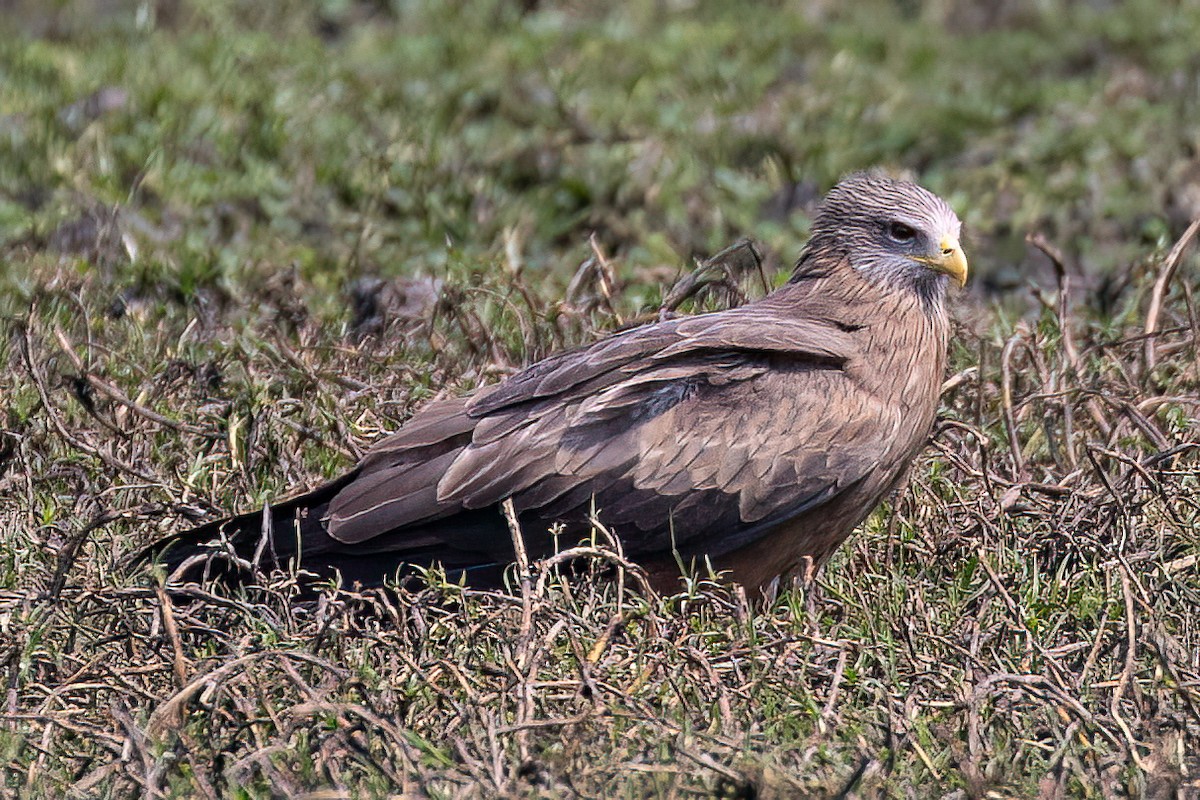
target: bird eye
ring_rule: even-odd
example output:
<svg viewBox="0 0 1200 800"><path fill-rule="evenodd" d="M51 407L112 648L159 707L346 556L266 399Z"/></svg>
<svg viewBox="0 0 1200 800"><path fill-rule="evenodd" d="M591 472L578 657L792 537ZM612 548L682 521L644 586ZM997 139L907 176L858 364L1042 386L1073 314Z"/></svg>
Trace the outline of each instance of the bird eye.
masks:
<svg viewBox="0 0 1200 800"><path fill-rule="evenodd" d="M908 242L913 240L917 235L915 230L910 226L898 221L890 221L887 226L887 232L890 238L898 242Z"/></svg>

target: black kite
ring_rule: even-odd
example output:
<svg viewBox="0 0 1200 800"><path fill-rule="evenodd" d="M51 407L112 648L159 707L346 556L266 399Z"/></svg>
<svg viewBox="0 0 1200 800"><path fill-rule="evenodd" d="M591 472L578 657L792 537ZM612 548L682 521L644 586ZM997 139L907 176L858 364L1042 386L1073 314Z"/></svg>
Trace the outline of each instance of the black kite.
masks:
<svg viewBox="0 0 1200 800"><path fill-rule="evenodd" d="M945 300L948 281L963 285L968 265L958 242L960 222L945 202L915 184L861 172L843 179L825 198L790 282L761 300L730 310L648 324L545 359L501 382L466 397L435 401L374 447L352 471L310 493L273 506L265 526L262 512L216 521L153 545L172 568L209 549L205 544L221 537L244 560L265 556L266 566L291 562L322 575L340 574L345 582L378 585L407 567L440 563L452 575L465 573L471 585L496 585L515 553L499 504L512 499L531 558L553 552L552 523L563 523L562 547L587 534L587 514L593 508L659 588L676 586L679 559L692 563L706 559L755 593L778 577L824 561L895 485L926 441L936 411L946 358L948 327Z"/></svg>

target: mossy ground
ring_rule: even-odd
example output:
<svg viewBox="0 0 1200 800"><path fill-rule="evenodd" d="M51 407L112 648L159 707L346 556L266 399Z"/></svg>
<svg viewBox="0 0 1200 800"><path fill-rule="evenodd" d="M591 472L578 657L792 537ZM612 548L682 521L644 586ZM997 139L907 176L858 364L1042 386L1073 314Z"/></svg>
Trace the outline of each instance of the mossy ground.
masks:
<svg viewBox="0 0 1200 800"><path fill-rule="evenodd" d="M7 693L0 714L2 791L23 796L808 797L1190 797L1200 790L1200 558L1195 257L1184 253L1156 315L1149 308L1168 251L1200 209L1200 6L1167 2L734 3L636 0L620 4L512 2L38 2L10 0L0 4L0 655ZM471 593L431 577L426 591L387 597L330 590L319 603L293 607L288 576L248 597L198 591L171 601L127 557L155 536L333 475L430 397L483 384L551 351L654 313L671 287L701 259L746 236L766 252L764 272L736 273L686 303L684 310L723 306L781 281L804 240L814 200L842 173L870 165L905 171L948 198L965 220L975 281L959 298L951 383L933 442L908 487L845 546L811 591L791 590L763 609L716 583L683 584L675 597L647 597L630 572L623 584L556 577L508 595ZM1060 260L1025 241L1039 232Z"/></svg>

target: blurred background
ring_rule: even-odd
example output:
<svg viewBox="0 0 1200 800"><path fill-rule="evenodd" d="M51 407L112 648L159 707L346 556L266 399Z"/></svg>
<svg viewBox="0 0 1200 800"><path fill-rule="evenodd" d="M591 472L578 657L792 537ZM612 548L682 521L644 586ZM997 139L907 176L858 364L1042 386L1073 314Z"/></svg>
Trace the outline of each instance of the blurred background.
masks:
<svg viewBox="0 0 1200 800"><path fill-rule="evenodd" d="M0 6L0 278L20 296L68 260L102 272L117 305L146 293L187 301L209 290L237 298L282 269L295 269L312 310L334 320L351 315L348 299L363 276L442 275L464 261L495 264L506 248L519 247L522 268L563 286L589 251L592 232L626 281L649 284L745 235L763 242L774 267L786 267L803 243L813 202L844 172L876 165L907 174L947 197L964 218L977 294L1003 294L1050 275L1047 259L1024 244L1027 232L1043 232L1098 292L1118 273L1172 242L1200 206L1200 3L1160 1L975 0L760 3L648 0L628 2L267 0L57 2L2 0ZM634 305L654 303L657 287L632 288Z"/></svg>

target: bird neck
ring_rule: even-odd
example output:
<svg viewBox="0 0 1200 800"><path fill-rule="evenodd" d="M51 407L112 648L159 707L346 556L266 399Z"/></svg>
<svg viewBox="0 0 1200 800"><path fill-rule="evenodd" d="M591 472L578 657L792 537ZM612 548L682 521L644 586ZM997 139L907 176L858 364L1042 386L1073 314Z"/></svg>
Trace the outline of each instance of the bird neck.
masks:
<svg viewBox="0 0 1200 800"><path fill-rule="evenodd" d="M918 349L937 361L936 372L940 379L948 344L950 325L942 291L929 295L911 287L873 280L853 268L845 257L831 257L831 251L814 248L811 242L802 255L790 280L762 301L786 308L789 314L826 323L847 331L862 331L863 355L870 359L888 359L897 345L896 337L916 340Z"/></svg>

